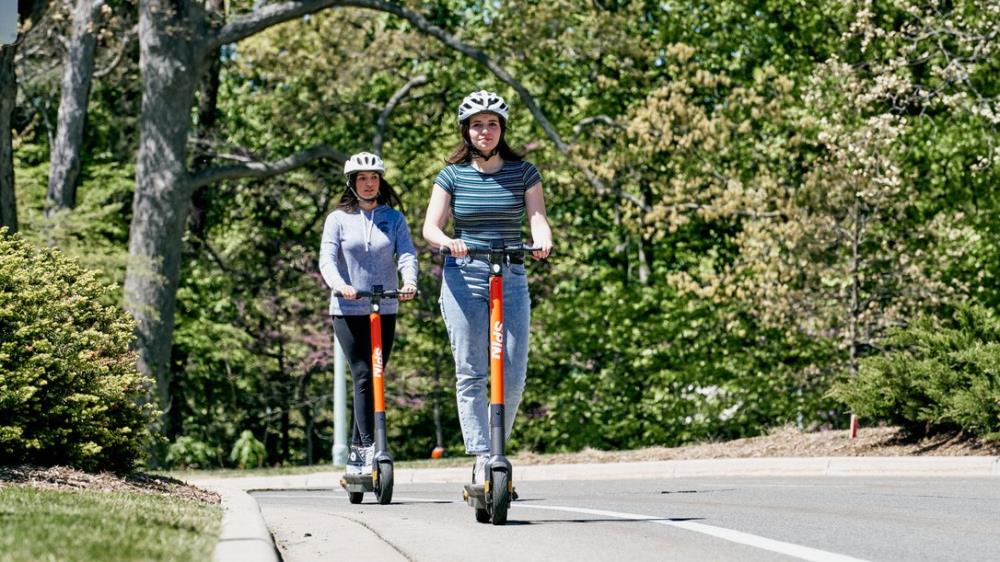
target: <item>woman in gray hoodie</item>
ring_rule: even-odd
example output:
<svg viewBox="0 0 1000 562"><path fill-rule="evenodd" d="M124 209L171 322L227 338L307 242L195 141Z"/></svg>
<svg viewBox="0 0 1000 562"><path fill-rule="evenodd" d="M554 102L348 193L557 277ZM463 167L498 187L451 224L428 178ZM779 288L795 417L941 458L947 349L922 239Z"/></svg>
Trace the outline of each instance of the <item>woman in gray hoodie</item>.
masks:
<svg viewBox="0 0 1000 562"><path fill-rule="evenodd" d="M378 284L388 291L398 289L411 295L400 298L408 301L416 294L418 269L416 253L405 217L393 205L400 206L399 198L384 177L384 163L378 155L363 152L351 156L345 164L344 173L347 178L347 186L336 208L326 219L320 248L319 269L331 292L329 312L333 319L334 330L351 368L354 390L354 420L347 472L370 474L374 452L374 416L369 315L370 299L357 297L357 291L369 291ZM381 320L384 361L387 365L393 344L398 303L390 298L381 304ZM404 285L399 289L399 276Z"/></svg>

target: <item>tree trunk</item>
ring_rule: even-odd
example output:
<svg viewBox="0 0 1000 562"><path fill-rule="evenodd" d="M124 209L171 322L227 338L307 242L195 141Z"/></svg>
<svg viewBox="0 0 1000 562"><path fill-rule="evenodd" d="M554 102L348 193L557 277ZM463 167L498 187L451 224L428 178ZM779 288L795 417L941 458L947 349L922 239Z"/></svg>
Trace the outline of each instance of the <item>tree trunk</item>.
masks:
<svg viewBox="0 0 1000 562"><path fill-rule="evenodd" d="M82 142L93 75L96 45L96 33L104 0L77 0L74 11L69 46L64 62L61 96L59 105L56 138L51 152L48 190L46 204L46 216L59 209L73 209L76 205L76 191L81 162Z"/></svg>
<svg viewBox="0 0 1000 562"><path fill-rule="evenodd" d="M203 17L196 4L183 1L145 0L139 4L140 71L142 76L143 92L135 192L129 244L129 261L124 288L126 306L138 322L137 333L138 364L140 371L155 378L160 406L166 414L171 406L169 365L183 236L190 197L190 185L186 162L187 135L191 127L191 111L198 82L203 70L201 50L197 42ZM170 415L164 415L163 433L171 436Z"/></svg>
<svg viewBox="0 0 1000 562"><path fill-rule="evenodd" d="M290 427L291 425L289 411L287 404L291 400L286 400L286 406L283 408L281 416L281 442L280 457L279 461L282 466L289 462L290 454Z"/></svg>
<svg viewBox="0 0 1000 562"><path fill-rule="evenodd" d="M7 227L10 233L17 233L18 227L13 166L12 121L17 89L14 59L16 51L16 45L0 46L0 227Z"/></svg>
<svg viewBox="0 0 1000 562"><path fill-rule="evenodd" d="M217 119L218 93L219 93L221 64L220 57L220 49L216 48L209 53L209 59L207 69L202 78L199 88L198 110L199 126L198 136L200 140L207 140L215 126ZM224 0L205 0L206 9L211 13L216 15L216 26L224 22ZM196 162L195 169L203 168L208 162L200 165Z"/></svg>
<svg viewBox="0 0 1000 562"><path fill-rule="evenodd" d="M13 114L16 103L17 84L14 60L17 46L31 27L18 35L15 44L0 46L0 227L8 227L10 234L18 231L18 225L16 207L15 184L13 168ZM30 21L32 29L48 8L48 0L20 0L18 4L18 16L22 26Z"/></svg>
<svg viewBox="0 0 1000 562"><path fill-rule="evenodd" d="M220 49L213 49L209 54L207 69L200 82L198 100L198 128L197 132L198 144L194 154L193 170L198 171L208 168L212 163L209 146L218 116L218 100L221 67L220 56ZM190 228L195 239L200 240L204 238L206 225L204 219L210 204L209 193L215 186L205 185L195 189L192 195ZM222 0L206 0L206 7L212 14L223 14L224 7Z"/></svg>
<svg viewBox="0 0 1000 562"><path fill-rule="evenodd" d="M314 431L314 419L312 406L308 399L308 387L311 381L313 373L312 369L307 369L299 379L297 387L297 399L299 406L299 412L303 419L306 441L306 457L308 466L314 464L314 458L315 446L313 433Z"/></svg>
<svg viewBox="0 0 1000 562"><path fill-rule="evenodd" d="M649 286L651 273L654 259L654 252L651 238L645 232L644 220L640 220L638 227L638 269L639 284L644 287ZM648 183L644 181L641 185L642 200L646 208L652 208L652 191Z"/></svg>
<svg viewBox="0 0 1000 562"><path fill-rule="evenodd" d="M849 370L852 382L856 377L858 370L858 360L857 356L859 335L860 299L860 248L862 232L862 215L860 198L856 194L851 212L852 217L851 256L849 264L851 279L849 298Z"/></svg>

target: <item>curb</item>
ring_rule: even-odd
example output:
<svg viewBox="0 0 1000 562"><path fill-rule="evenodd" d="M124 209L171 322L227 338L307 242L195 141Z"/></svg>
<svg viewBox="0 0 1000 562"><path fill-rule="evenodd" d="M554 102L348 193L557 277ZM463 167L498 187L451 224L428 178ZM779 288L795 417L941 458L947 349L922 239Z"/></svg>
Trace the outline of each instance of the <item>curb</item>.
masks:
<svg viewBox="0 0 1000 562"><path fill-rule="evenodd" d="M221 533L213 553L213 562L281 562L271 534L266 525L256 500L243 488L216 481L191 481L195 485L219 493L224 510Z"/></svg>
<svg viewBox="0 0 1000 562"><path fill-rule="evenodd" d="M748 458L628 462L597 464L565 464L514 466L514 481L583 480L718 477L802 476L851 477L872 476L895 477L959 477L1000 478L1000 457L826 457ZM341 472L328 471L304 475L291 475L198 479L187 482L219 493L224 507L222 531L213 556L214 562L279 562L280 558L257 503L249 491L301 489L329 489L339 486ZM463 483L469 478L469 469L465 467L448 468L398 469L394 475L398 483Z"/></svg>

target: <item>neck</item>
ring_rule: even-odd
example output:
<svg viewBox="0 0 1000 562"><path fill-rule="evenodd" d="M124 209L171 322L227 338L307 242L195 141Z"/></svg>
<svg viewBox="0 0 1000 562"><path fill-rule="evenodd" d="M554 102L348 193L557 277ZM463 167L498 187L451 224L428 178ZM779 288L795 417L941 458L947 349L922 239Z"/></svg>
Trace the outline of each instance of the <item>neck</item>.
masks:
<svg viewBox="0 0 1000 562"><path fill-rule="evenodd" d="M497 153L488 159L485 159L481 157L476 157L472 159L472 166L481 172L488 173L494 172L503 166L504 160Z"/></svg>
<svg viewBox="0 0 1000 562"><path fill-rule="evenodd" d="M378 205L377 200L370 201L366 201L359 198L358 203L359 208L366 211L370 211L374 209Z"/></svg>

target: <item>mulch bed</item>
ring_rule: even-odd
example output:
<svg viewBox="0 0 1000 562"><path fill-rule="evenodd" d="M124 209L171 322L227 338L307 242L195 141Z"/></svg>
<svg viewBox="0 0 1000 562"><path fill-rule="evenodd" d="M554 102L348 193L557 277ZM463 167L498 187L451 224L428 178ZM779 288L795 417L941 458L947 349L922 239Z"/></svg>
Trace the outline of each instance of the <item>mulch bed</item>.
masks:
<svg viewBox="0 0 1000 562"><path fill-rule="evenodd" d="M862 428L855 439L850 439L847 430L804 432L790 426L774 429L767 435L730 441L703 443L674 448L654 447L630 451L604 451L589 449L574 453L547 455L537 455L525 452L514 457L521 464L540 464L679 460L729 458L879 456L1000 456L1000 442L984 443L972 437L959 433L941 433L924 437L909 436L898 427L880 427Z"/></svg>

